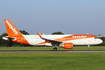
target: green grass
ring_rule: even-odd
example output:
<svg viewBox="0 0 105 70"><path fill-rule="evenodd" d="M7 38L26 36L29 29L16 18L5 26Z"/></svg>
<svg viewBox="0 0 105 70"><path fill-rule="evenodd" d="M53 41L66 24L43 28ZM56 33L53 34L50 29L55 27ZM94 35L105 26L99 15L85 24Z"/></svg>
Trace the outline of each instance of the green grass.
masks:
<svg viewBox="0 0 105 70"><path fill-rule="evenodd" d="M24 53L0 53L0 70L104 70L105 68L105 53L26 53L28 54Z"/></svg>
<svg viewBox="0 0 105 70"><path fill-rule="evenodd" d="M54 48L52 47L0 47L0 50L52 50ZM88 47L86 46L74 46L73 49L66 49L58 47L58 50L88 50ZM105 46L91 46L91 50L105 50Z"/></svg>
<svg viewBox="0 0 105 70"><path fill-rule="evenodd" d="M104 70L105 68L105 53L0 53L0 70L50 70L48 69L53 70ZM52 50L53 47L0 47L0 50ZM70 50L86 50L88 49L87 46L74 46L74 48L73 49L69 49ZM91 50L105 50L105 46L91 46ZM67 49L59 48L57 49L60 50L67 50Z"/></svg>

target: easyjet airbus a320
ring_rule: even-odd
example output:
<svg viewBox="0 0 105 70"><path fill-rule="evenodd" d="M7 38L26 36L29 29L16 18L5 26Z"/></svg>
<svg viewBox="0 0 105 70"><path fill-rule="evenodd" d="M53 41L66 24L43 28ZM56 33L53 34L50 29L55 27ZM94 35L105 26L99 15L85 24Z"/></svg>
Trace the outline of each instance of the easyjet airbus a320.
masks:
<svg viewBox="0 0 105 70"><path fill-rule="evenodd" d="M53 49L53 50L57 50L57 47L63 47L65 49L72 49L73 47L73 45L88 45L88 46L90 50L90 45L94 45L101 44L103 41L100 39L96 37L98 36L87 34L79 34L65 35L42 35L38 32L37 31L37 35L24 35L20 33L18 29L14 26L10 20L6 19L4 21L8 35L8 36L3 37L3 39L8 40L14 42L21 43L21 44L36 45L47 45L55 47Z"/></svg>

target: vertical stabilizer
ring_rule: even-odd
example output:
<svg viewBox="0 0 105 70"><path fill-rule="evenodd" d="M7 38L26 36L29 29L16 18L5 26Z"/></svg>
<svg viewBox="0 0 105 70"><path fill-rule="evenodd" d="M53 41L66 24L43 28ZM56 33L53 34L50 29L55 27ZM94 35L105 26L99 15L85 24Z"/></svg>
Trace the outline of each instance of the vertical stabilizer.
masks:
<svg viewBox="0 0 105 70"><path fill-rule="evenodd" d="M28 44L29 46L29 43L28 42L18 29L13 25L15 24L12 24L12 22L10 20L6 19L4 21L8 35L7 39L8 37L8 41L9 40L13 42L15 42L23 44Z"/></svg>
<svg viewBox="0 0 105 70"><path fill-rule="evenodd" d="M18 36L22 34L20 32L14 25L13 23L12 25L12 22L10 20L6 19L4 21L8 35L8 37Z"/></svg>

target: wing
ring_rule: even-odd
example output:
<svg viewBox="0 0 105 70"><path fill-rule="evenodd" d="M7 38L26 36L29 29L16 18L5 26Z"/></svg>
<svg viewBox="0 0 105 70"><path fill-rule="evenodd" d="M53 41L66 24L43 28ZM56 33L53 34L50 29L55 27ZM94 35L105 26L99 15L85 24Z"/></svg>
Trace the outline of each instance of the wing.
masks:
<svg viewBox="0 0 105 70"><path fill-rule="evenodd" d="M59 44L63 43L60 41L53 40L45 38L44 39L38 31L37 33L41 39L46 40L44 41L51 43L54 47L55 45L59 46Z"/></svg>

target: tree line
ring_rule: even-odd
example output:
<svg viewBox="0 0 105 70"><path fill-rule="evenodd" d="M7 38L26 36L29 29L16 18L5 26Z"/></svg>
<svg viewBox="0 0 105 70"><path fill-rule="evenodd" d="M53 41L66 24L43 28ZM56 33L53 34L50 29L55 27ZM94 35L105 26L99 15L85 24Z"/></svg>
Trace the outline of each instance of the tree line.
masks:
<svg viewBox="0 0 105 70"><path fill-rule="evenodd" d="M17 43L6 40L3 40L2 37L7 36L8 36L7 33L2 33L0 36L0 47L6 47L19 46L30 46L32 45L28 45ZM105 46L105 37L100 37L103 41L103 43L97 46ZM20 30L21 33L25 35L29 35L29 33L24 30ZM57 32L53 32L52 35L58 34L56 35L60 34L62 35L65 34L59 31Z"/></svg>

